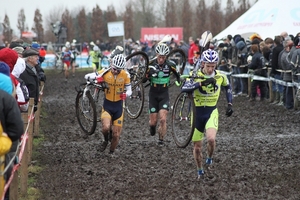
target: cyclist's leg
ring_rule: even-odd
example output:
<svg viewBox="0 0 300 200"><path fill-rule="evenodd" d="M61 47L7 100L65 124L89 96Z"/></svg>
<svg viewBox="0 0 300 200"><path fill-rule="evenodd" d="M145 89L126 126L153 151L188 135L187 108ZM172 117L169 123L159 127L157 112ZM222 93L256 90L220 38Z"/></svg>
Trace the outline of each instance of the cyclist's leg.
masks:
<svg viewBox="0 0 300 200"><path fill-rule="evenodd" d="M121 113L122 113L120 117L114 120L113 119L112 138L110 149L110 153L113 153L115 150L119 142L122 129L123 123L123 112L121 111ZM119 110L123 110L121 106ZM119 115L118 113L115 115Z"/></svg>
<svg viewBox="0 0 300 200"><path fill-rule="evenodd" d="M207 147L207 157L208 159L212 159L213 154L215 149L216 143L216 141L215 141L218 128L218 115L219 117L218 110L216 109L211 113L210 117L207 122L205 127L206 131ZM211 164L210 160L207 164Z"/></svg>
<svg viewBox="0 0 300 200"><path fill-rule="evenodd" d="M157 100L156 99L154 94L153 93L149 93L149 119L150 133L153 137L154 136L156 131L157 118L158 114L158 109L159 109Z"/></svg>
<svg viewBox="0 0 300 200"><path fill-rule="evenodd" d="M160 100L159 105L159 117L160 119L158 131L159 133L159 140L163 140L165 135L166 135L167 129L167 122L166 122L169 109L170 105L169 100L169 96L167 92L163 95L161 102Z"/></svg>
<svg viewBox="0 0 300 200"><path fill-rule="evenodd" d="M104 140L101 145L99 149L100 151L104 151L106 148L108 144L109 139L109 135L111 127L111 115L106 111L105 111L104 107L103 107L101 115L102 131L102 135L103 133Z"/></svg>
<svg viewBox="0 0 300 200"><path fill-rule="evenodd" d="M75 59L72 59L71 65L72 69L72 75L74 78L75 74L75 68L76 64Z"/></svg>

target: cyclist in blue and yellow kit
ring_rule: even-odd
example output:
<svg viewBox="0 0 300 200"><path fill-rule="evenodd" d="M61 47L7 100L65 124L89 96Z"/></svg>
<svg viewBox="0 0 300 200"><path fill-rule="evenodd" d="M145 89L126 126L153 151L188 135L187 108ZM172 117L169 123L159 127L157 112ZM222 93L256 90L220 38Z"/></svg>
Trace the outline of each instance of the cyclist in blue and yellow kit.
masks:
<svg viewBox="0 0 300 200"><path fill-rule="evenodd" d="M203 67L196 72L198 77L204 77L204 79L195 79L193 83L193 81L187 81L182 88L183 91L189 92L193 91L195 105L196 107L196 124L194 132L192 139L194 146L193 153L197 168L198 172L198 178L202 177L204 174L202 163L202 142L204 138L204 133L205 131L207 142L207 156L206 163L209 167L212 163L212 159L213 153L215 149L216 144L215 140L218 128L218 121L219 115L217 107L217 102L218 102L221 90L221 86L224 86L226 90L226 95L228 106L226 111L226 115L230 117L233 112L232 107L232 92L231 87L226 75L222 74L216 69L218 60L218 53L213 50L209 49L203 52L202 57Z"/></svg>
<svg viewBox="0 0 300 200"><path fill-rule="evenodd" d="M126 58L122 54L118 54L113 57L111 63L111 68L99 71L99 75L97 78L98 81L99 77L103 77L102 81L104 81L108 84L109 88L105 90L105 98L103 103L102 114L101 112L102 132L105 140L102 143L99 150L104 151L108 144L110 131L112 125L112 135L110 149L110 153L114 152L118 144L120 137L123 124L123 102L126 98L132 94L131 86L130 77L128 73L124 68L126 63ZM126 90L126 93L123 92Z"/></svg>

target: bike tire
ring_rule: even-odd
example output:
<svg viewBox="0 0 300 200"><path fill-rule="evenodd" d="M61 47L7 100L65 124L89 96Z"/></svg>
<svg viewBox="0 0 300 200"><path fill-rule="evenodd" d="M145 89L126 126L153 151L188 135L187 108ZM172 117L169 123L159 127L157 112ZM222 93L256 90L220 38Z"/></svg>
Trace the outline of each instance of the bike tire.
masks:
<svg viewBox="0 0 300 200"><path fill-rule="evenodd" d="M143 109L144 103L144 88L143 83L140 82L132 91L132 95L125 100L125 110L129 118L133 119L137 119L141 114Z"/></svg>
<svg viewBox="0 0 300 200"><path fill-rule="evenodd" d="M146 53L141 51L137 51L127 56L126 59L127 63L125 68L130 67L133 65L137 66L138 67L134 70L136 71L135 77L135 81L133 85L131 85L132 87L133 88L137 86L140 82L142 82L146 75L146 73L148 69L149 63L149 59Z"/></svg>
<svg viewBox="0 0 300 200"><path fill-rule="evenodd" d="M195 107L193 95L190 93L181 92L177 97L174 104L172 112L171 126L172 128L172 134L175 144L180 148L184 148L188 146L191 141L194 132L195 126L195 119L196 107Z"/></svg>
<svg viewBox="0 0 300 200"><path fill-rule="evenodd" d="M177 70L179 67L179 70L178 70L182 75L185 68L187 60L186 56L183 50L178 48L176 49L171 50L167 57L168 60L171 60L176 63L177 67Z"/></svg>
<svg viewBox="0 0 300 200"><path fill-rule="evenodd" d="M96 106L92 96L88 90L86 93L86 97L84 101L83 98L83 91L78 91L76 98L75 106L76 112L76 117L81 128L87 135L92 135L95 131L97 124L97 115Z"/></svg>

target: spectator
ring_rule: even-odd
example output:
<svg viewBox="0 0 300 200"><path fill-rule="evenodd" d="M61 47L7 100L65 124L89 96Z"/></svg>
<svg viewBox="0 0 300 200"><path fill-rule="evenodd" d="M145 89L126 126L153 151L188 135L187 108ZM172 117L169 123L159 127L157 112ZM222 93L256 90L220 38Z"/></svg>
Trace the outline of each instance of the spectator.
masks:
<svg viewBox="0 0 300 200"><path fill-rule="evenodd" d="M8 153L5 156L5 165L6 167L15 154L18 145L18 141L23 133L24 132L23 123L21 116L20 111L16 102L13 96L13 85L10 78L7 74L0 73L0 121L2 128L1 141L6 140L5 144L7 147L11 146ZM9 178L12 170L12 166L10 166L7 171L4 177L5 177L6 182ZM9 191L7 192L4 199L8 199ZM7 140L6 136L8 136L10 140ZM12 141L12 145L9 144ZM0 148L3 148L2 144ZM7 149L4 151L7 152Z"/></svg>
<svg viewBox="0 0 300 200"><path fill-rule="evenodd" d="M293 41L289 39L287 39L283 41L284 51L283 49L282 54L280 58L280 64L283 70L283 81L290 83L292 82L292 80L291 65L289 60L288 57L290 51L290 47L292 43L293 45ZM292 109L294 104L293 99L293 87L284 86L284 87L285 104L284 105L286 109Z"/></svg>
<svg viewBox="0 0 300 200"><path fill-rule="evenodd" d="M188 59L188 61L191 67L192 65L193 67L194 61L194 56L196 52L199 52L199 48L198 44L199 42L197 39L195 42L191 36L189 39L190 48L189 46Z"/></svg>
<svg viewBox="0 0 300 200"><path fill-rule="evenodd" d="M267 73L265 69L263 69L265 65L264 59L263 55L259 52L258 46L256 44L252 44L251 46L251 50L253 54L252 59L249 65L249 69L255 70L254 71L254 75L263 76L263 77L267 77ZM252 80L251 85L251 92L250 101L255 101L255 100L257 93L257 85L259 88L261 93L261 97L260 100L263 101L266 97L266 92L267 90L265 81L256 80Z"/></svg>
<svg viewBox="0 0 300 200"><path fill-rule="evenodd" d="M272 51L272 61L271 66L272 64L272 69L270 75L272 77L273 77L278 80L282 80L281 76L281 72L277 71L279 69L278 60L280 52L284 49L282 43L282 37L280 36L275 36L274 42L275 44L275 46ZM274 94L275 92L275 99L273 103L274 104L283 105L283 86L279 84L274 81L272 85L272 90Z"/></svg>
<svg viewBox="0 0 300 200"><path fill-rule="evenodd" d="M25 83L29 91L29 97L34 98L34 111L38 110L37 109L37 105L39 100L39 83L40 81L38 75L39 72L37 68L36 69L37 64L38 66L39 52L35 50L30 48L31 49L27 49L23 52L23 56L25 60L26 66L25 70L24 71L20 76L20 77Z"/></svg>

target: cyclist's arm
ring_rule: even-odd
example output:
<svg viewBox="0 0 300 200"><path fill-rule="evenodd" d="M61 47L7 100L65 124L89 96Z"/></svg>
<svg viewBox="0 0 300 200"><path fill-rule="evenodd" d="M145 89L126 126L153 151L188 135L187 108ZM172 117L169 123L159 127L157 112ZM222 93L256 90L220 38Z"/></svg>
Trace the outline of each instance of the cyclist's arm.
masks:
<svg viewBox="0 0 300 200"><path fill-rule="evenodd" d="M230 84L229 84L225 86L224 86L226 93L226 97L228 104L232 104L232 89Z"/></svg>
<svg viewBox="0 0 300 200"><path fill-rule="evenodd" d="M174 74L175 75L178 82L180 82L180 75L176 68L176 66L171 65L171 70Z"/></svg>
<svg viewBox="0 0 300 200"><path fill-rule="evenodd" d="M125 87L126 91L126 95L127 97L131 95L132 93L131 84L126 84Z"/></svg>
<svg viewBox="0 0 300 200"><path fill-rule="evenodd" d="M199 82L193 82L187 81L183 86L181 90L183 92L192 92L196 89L200 88L201 87L201 83Z"/></svg>

